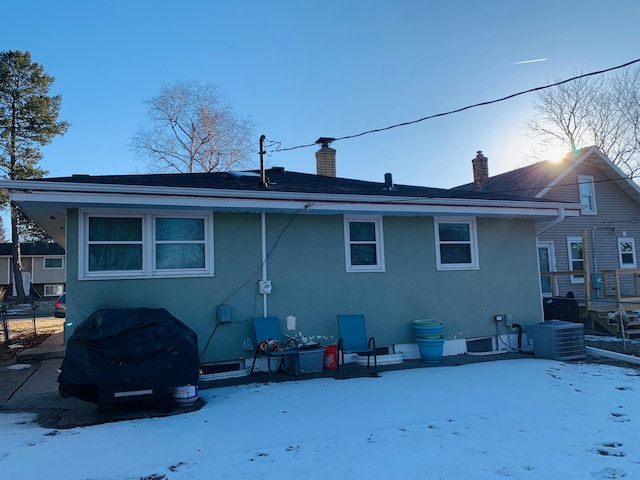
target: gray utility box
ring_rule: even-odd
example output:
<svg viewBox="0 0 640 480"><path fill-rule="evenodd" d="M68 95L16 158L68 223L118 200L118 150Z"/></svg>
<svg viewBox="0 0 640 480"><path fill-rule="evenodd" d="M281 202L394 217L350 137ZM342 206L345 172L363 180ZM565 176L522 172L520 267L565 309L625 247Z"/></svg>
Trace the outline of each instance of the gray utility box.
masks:
<svg viewBox="0 0 640 480"><path fill-rule="evenodd" d="M325 349L322 345L318 347L310 348L300 348L298 356L294 355L288 355L285 357L284 364L285 369L293 372L297 372L301 374L318 373L322 372L324 367L324 355ZM299 359L299 366L298 363L298 357Z"/></svg>
<svg viewBox="0 0 640 480"><path fill-rule="evenodd" d="M557 320L551 320L525 326L528 337L533 343L534 356L536 357L557 360L566 360L581 359L586 357L586 353L584 339L584 325L576 323Z"/></svg>

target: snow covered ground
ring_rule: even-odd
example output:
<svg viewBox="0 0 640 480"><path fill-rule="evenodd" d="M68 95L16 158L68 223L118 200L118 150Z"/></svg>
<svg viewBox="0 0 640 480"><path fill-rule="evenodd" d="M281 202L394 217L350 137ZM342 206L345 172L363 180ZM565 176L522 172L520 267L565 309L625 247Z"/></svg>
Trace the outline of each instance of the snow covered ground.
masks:
<svg viewBox="0 0 640 480"><path fill-rule="evenodd" d="M640 369L598 364L566 363L532 358L515 360L500 360L454 367L437 367L385 372L380 377L339 380L329 378L206 389L199 394L207 404L198 411L182 415L113 423L59 431L40 428L29 414L0 414L0 479L86 480L165 479L327 479L331 478L414 479L608 479L640 479Z"/></svg>

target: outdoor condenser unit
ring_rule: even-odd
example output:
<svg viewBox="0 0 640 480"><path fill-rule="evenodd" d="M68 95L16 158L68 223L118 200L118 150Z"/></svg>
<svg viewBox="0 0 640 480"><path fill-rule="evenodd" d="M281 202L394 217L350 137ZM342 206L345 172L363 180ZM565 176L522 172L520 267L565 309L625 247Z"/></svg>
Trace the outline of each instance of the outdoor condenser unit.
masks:
<svg viewBox="0 0 640 480"><path fill-rule="evenodd" d="M557 320L550 320L526 326L527 335L533 343L533 349L535 357L557 360L566 360L581 359L586 357L586 353L584 339L584 325L576 323Z"/></svg>

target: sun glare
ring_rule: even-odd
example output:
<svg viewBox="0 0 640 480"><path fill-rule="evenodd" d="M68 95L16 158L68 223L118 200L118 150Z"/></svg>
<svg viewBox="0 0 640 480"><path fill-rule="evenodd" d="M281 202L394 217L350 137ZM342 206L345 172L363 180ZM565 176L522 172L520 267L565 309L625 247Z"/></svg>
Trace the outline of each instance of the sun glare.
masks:
<svg viewBox="0 0 640 480"><path fill-rule="evenodd" d="M567 147L557 146L548 146L545 151L544 158L554 163L558 163L567 155L568 151Z"/></svg>

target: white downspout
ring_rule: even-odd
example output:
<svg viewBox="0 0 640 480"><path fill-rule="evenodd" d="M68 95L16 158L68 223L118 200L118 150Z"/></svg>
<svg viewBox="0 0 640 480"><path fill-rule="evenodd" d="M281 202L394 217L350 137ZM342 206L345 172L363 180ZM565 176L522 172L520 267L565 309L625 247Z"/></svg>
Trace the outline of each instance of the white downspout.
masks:
<svg viewBox="0 0 640 480"><path fill-rule="evenodd" d="M564 220L566 217L565 209L564 208L560 208L558 212L558 217L545 226L540 230L536 230L536 236L538 236L552 228Z"/></svg>
<svg viewBox="0 0 640 480"><path fill-rule="evenodd" d="M267 280L267 266L266 262L267 258L267 249L266 226L266 213L261 211L261 244L262 252L261 256L262 264L262 280L265 281ZM263 294L263 315L265 318L268 314L267 305L267 294Z"/></svg>

